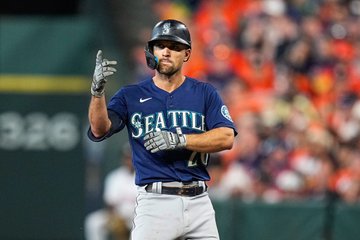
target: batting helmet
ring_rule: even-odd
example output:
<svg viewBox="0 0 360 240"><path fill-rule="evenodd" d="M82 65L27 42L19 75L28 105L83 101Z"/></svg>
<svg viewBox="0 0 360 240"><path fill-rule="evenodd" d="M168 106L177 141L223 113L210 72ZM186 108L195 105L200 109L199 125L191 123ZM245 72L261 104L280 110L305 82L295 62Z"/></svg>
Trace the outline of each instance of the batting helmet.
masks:
<svg viewBox="0 0 360 240"><path fill-rule="evenodd" d="M171 19L167 19L169 20L165 20L161 21L155 25L152 32L152 36L149 42L148 43L150 50L152 46L154 42L160 40L167 40L177 42L185 45L191 48L191 40L189 31L185 24L179 21Z"/></svg>
<svg viewBox="0 0 360 240"><path fill-rule="evenodd" d="M152 69L157 69L158 65L158 59L153 54L153 48L154 42L161 40L167 40L177 42L185 45L191 48L191 40L189 31L185 24L179 21L171 19L167 19L169 20L164 20L159 22L154 26L151 39L148 42L145 48L145 52L146 60L148 67Z"/></svg>

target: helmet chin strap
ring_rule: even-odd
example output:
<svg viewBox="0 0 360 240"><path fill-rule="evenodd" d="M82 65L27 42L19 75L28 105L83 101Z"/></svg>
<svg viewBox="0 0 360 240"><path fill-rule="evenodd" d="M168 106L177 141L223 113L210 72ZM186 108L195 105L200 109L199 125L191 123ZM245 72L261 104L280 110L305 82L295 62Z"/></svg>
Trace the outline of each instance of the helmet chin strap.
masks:
<svg viewBox="0 0 360 240"><path fill-rule="evenodd" d="M145 52L146 62L148 67L153 70L157 69L158 65L158 58L150 51L148 46L146 46L144 52Z"/></svg>

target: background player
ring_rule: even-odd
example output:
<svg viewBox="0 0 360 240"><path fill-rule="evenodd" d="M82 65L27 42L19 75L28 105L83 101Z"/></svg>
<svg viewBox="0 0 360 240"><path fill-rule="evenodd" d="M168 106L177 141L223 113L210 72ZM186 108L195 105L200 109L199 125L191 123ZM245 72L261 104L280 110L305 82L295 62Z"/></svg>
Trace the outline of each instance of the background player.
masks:
<svg viewBox="0 0 360 240"><path fill-rule="evenodd" d="M110 239L119 240L128 240L129 238L130 232L132 225L133 216L137 193L136 187L134 183L134 170L132 164L130 146L126 143L121 156L121 165L107 174L104 180L104 194L103 192L104 207L93 212L86 216L85 221L85 240L106 240Z"/></svg>
<svg viewBox="0 0 360 240"><path fill-rule="evenodd" d="M121 88L111 99L107 106L104 94L106 78L117 71L113 66L117 63L102 58L102 52L98 51L91 90L92 96L89 108L89 115L90 127L88 134L90 139L94 141L101 141L120 131L126 126L132 150L132 157L136 175L135 182L138 187L137 203L132 234L132 239L140 240L149 239L219 239L213 207L208 196L206 184L210 177L206 169L210 153L227 149L231 149L236 132L227 108L223 103L215 88L210 85L183 75L182 70L183 63L189 60L191 53L191 38L187 27L181 22L174 20L165 20L156 24L152 32L152 36L146 47L145 52L148 66L155 70L155 75L135 85L131 85Z"/></svg>

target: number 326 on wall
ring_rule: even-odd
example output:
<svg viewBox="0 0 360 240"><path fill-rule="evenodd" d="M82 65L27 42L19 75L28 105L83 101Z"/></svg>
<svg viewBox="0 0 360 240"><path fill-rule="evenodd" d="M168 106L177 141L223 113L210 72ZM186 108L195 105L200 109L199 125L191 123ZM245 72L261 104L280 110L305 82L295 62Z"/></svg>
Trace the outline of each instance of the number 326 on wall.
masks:
<svg viewBox="0 0 360 240"><path fill-rule="evenodd" d="M49 117L47 113L37 112L30 113L24 116L17 112L10 111L0 113L0 150L35 150L39 151L46 150L68 151L76 147L80 140L80 134L79 119L75 114L66 112L61 112Z"/></svg>

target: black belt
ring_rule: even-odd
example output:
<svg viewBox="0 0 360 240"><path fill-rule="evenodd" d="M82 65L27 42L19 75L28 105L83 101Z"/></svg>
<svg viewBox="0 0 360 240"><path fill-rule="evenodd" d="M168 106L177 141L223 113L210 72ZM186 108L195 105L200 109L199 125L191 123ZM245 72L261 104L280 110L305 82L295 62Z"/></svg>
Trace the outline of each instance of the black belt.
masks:
<svg viewBox="0 0 360 240"><path fill-rule="evenodd" d="M206 187L198 186L199 185L193 186L186 186L186 185L182 187L172 187L162 186L161 189L161 194L178 195L182 196L186 196L190 197L199 195L205 192L206 191ZM150 193L154 191L152 191L152 182L145 187L145 190Z"/></svg>

